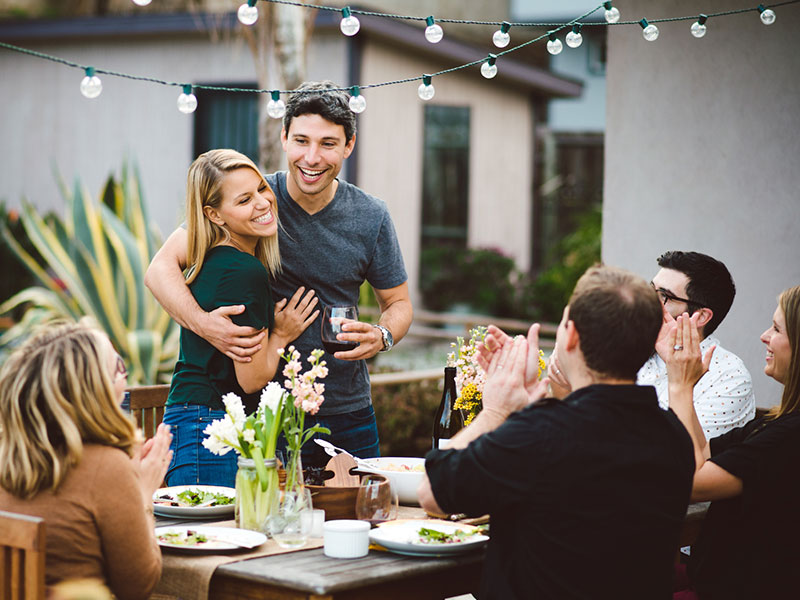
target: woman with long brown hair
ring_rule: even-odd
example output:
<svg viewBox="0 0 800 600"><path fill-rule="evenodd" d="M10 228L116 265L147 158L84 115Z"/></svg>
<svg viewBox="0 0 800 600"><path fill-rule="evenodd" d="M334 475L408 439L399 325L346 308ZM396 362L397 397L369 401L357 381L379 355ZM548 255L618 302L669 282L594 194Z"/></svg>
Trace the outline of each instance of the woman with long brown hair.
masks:
<svg viewBox="0 0 800 600"><path fill-rule="evenodd" d="M50 585L68 579L94 578L103 581L120 600L147 598L161 575L161 555L154 534L151 497L162 481L171 456L169 449L171 437L167 426L160 426L156 436L142 445L131 419L121 409L127 374L124 363L105 334L85 322L48 325L7 358L0 373L0 509L44 518L46 523L46 583Z"/></svg>
<svg viewBox="0 0 800 600"><path fill-rule="evenodd" d="M677 327L672 333L672 349L668 364L670 404L691 435L695 450L696 467L691 501L713 501L699 538L692 547L688 572L693 589L700 600L775 599L800 597L800 585L795 574L800 556L798 541L800 534L800 478L796 475L800 461L800 294L800 286L794 286L781 294L769 328L760 336L767 349L764 373L783 385L782 401L764 416L707 443L693 407L692 389L713 359L713 347L705 357L700 355L698 334L694 319L685 314L678 318ZM692 598L690 591L681 598Z"/></svg>

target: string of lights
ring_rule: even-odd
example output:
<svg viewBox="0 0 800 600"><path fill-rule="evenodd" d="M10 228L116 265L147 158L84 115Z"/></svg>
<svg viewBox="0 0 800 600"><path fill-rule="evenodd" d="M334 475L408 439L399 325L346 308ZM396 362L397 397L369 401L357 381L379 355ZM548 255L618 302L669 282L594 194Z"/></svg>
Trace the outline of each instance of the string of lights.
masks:
<svg viewBox="0 0 800 600"><path fill-rule="evenodd" d="M432 73L377 83L359 84L330 90L350 92L350 109L358 114L366 109L366 99L360 94L362 90L421 81L417 95L426 102L435 96L433 78L480 65L480 72L487 80L495 77L498 71L497 59L547 38L546 48L551 54L557 55L564 49L558 33L568 28L565 40L567 47L576 48L582 44L581 28L589 26L640 25L645 40L652 42L659 37L658 23L692 20L690 32L696 39L706 36L708 19L757 12L763 25L772 25L777 17L774 9L791 4L798 4L800 0L787 0L767 6L760 4L755 7L706 14L627 21L620 21L621 14L611 1L606 1L572 20L562 23L483 21L401 15L305 3L292 0L259 0L265 2L341 13L340 31L347 36L355 36L361 27L357 15L413 21L424 21L426 25L424 36L428 42L435 44L443 40L444 32L440 24L481 25L494 25L500 27L491 37L496 48L506 48L510 42L510 28L515 27L533 27L549 29L544 34L511 48L491 53L480 59ZM271 118L281 119L285 113L285 104L280 96L297 92L295 90L253 89L169 81L147 76L140 76L86 65L0 41L0 48L84 70L84 76L80 83L80 91L87 98L96 98L101 94L103 86L99 74L181 88L176 107L183 113L190 114L197 109L197 99L192 90L199 89L238 93L271 94L266 111ZM253 25L258 19L257 0L246 0L237 11L238 20L245 26ZM584 20L603 8L604 22ZM131 0L138 6L147 6L152 0Z"/></svg>

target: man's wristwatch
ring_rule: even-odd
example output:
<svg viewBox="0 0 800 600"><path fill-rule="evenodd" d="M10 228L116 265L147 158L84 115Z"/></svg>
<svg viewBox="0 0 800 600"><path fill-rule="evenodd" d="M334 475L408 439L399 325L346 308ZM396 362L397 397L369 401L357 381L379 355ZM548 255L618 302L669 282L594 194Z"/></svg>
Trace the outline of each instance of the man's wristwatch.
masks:
<svg viewBox="0 0 800 600"><path fill-rule="evenodd" d="M390 350L393 346L393 337L390 331L385 327L381 325L374 325L381 331L383 346L380 352L385 352Z"/></svg>

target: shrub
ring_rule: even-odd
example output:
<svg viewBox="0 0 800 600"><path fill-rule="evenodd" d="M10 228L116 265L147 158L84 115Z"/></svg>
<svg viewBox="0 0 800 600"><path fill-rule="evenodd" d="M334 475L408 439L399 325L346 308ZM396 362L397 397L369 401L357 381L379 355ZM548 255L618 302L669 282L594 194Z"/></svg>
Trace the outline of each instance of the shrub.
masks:
<svg viewBox="0 0 800 600"><path fill-rule="evenodd" d="M601 236L602 214L599 206L591 209L578 218L578 226L574 232L564 237L551 251L556 256L551 258L553 266L542 272L536 280L532 282L523 290L522 303L533 307L535 313L532 317L541 320L553 322L560 321L564 307L567 303L577 281L586 270L601 259Z"/></svg>
<svg viewBox="0 0 800 600"><path fill-rule="evenodd" d="M25 309L21 320L0 336L0 348L13 346L29 335L36 326L58 319L77 319L85 315L92 316L106 332L129 368L131 384L149 384L168 379L178 352L178 328L146 289L143 282L144 271L161 242L158 233L152 229L140 193L139 178L124 168L119 182L110 177L101 196L102 201L96 204L77 182L72 193L59 181L66 208L65 218L42 219L28 202L24 203L20 219L26 234L38 253L30 253L4 222L0 222L0 231L17 257L32 273L39 285L23 289L0 306L0 314Z"/></svg>
<svg viewBox="0 0 800 600"><path fill-rule="evenodd" d="M498 316L514 316L515 281L519 275L513 260L496 249L488 248L466 249L447 247L425 248L421 254L420 290L426 307L432 310L445 311L457 304L468 304L472 311Z"/></svg>
<svg viewBox="0 0 800 600"><path fill-rule="evenodd" d="M385 456L399 456L422 457L432 448L432 437L433 419L441 398L443 379L437 379L391 385L372 386L372 395L380 439L381 454Z"/></svg>

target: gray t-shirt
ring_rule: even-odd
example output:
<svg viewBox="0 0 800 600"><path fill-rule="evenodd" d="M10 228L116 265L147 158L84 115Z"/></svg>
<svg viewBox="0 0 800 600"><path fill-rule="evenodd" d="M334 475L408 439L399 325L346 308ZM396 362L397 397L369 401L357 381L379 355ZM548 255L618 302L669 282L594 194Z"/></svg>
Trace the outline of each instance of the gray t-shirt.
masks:
<svg viewBox="0 0 800 600"><path fill-rule="evenodd" d="M359 288L366 279L376 289L392 288L405 283L407 276L395 230L385 203L341 179L336 193L329 205L311 216L291 198L286 187L286 172L278 172L266 177L277 199L279 222L279 242L282 270L272 285L274 301L291 297L300 285L315 290L320 302L320 315L293 344L300 352L304 370L310 366L307 359L312 349L323 348L320 335L322 305L358 305ZM364 408L371 403L369 378L365 361L341 361L326 353L324 358L330 372L323 381L325 385L325 400L320 409L320 414L340 414ZM275 376L276 381L283 383L283 362Z"/></svg>

